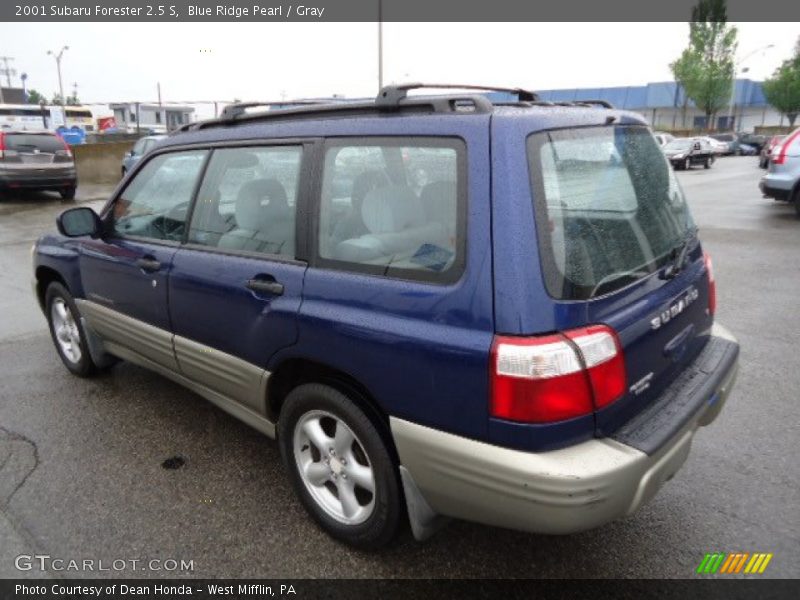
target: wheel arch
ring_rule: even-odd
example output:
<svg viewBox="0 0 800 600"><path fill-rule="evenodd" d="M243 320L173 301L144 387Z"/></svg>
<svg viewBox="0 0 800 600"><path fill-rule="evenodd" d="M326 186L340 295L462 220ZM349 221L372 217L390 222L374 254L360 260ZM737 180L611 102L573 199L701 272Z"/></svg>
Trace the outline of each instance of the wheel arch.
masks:
<svg viewBox="0 0 800 600"><path fill-rule="evenodd" d="M45 309L45 300L47 288L51 283L56 282L61 284L71 292L70 287L64 277L55 269L49 266L39 265L35 271L35 289L37 300L43 312Z"/></svg>
<svg viewBox="0 0 800 600"><path fill-rule="evenodd" d="M275 423L279 421L282 407L286 398L291 391L300 385L308 383L318 383L330 386L349 397L368 417L376 426L396 464L399 464L399 458L391 432L388 414L368 388L352 375L342 370L308 358L294 357L283 359L271 373L267 386L267 418Z"/></svg>

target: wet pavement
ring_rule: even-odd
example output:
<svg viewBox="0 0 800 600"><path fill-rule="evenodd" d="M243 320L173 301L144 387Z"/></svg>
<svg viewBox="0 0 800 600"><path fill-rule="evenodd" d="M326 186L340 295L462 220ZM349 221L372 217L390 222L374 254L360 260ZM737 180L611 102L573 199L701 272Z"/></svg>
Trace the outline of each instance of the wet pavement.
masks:
<svg viewBox="0 0 800 600"><path fill-rule="evenodd" d="M562 537L532 535L455 522L424 544L415 543L406 531L390 549L372 554L353 551L334 542L314 526L295 499L282 469L275 444L195 395L157 375L125 363L96 379L83 380L70 376L57 357L30 287L30 246L37 235L52 228L55 215L70 204L47 194L0 202L0 577L18 574L9 562L17 554L38 552L69 559L181 559L193 561L192 569L57 573L64 576L165 576L169 575L263 577L691 577L706 551L775 553L764 577L800 576L800 467L797 458L800 437L797 300L800 294L800 223L790 206L759 197L756 158L723 158L709 171L698 169L679 173L700 229L705 248L713 256L718 283L718 318L741 339L742 347L739 381L718 421L698 433L689 461L659 495L634 516L593 531ZM164 469L163 462L178 457L184 461L178 468Z"/></svg>

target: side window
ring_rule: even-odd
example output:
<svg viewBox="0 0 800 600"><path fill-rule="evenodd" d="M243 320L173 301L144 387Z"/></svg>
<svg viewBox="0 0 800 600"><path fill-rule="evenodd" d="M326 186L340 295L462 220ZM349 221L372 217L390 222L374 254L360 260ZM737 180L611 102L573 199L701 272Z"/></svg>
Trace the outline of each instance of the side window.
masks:
<svg viewBox="0 0 800 600"><path fill-rule="evenodd" d="M437 281L452 280L463 260L463 222L465 187L465 151L463 142L446 138L393 138L388 140L330 141L325 153L318 236L319 256L328 266L396 277Z"/></svg>
<svg viewBox="0 0 800 600"><path fill-rule="evenodd" d="M163 240L181 241L184 233L186 217L203 162L208 152L203 150L161 154L148 162L124 190L113 206L113 232L119 235L134 236Z"/></svg>
<svg viewBox="0 0 800 600"><path fill-rule="evenodd" d="M133 151L134 155L142 155L145 151L146 139L142 138L137 141L133 147Z"/></svg>
<svg viewBox="0 0 800 600"><path fill-rule="evenodd" d="M198 196L189 231L188 242L207 246L291 257L295 256L296 201L302 153L302 146L274 146L219 149L214 151Z"/></svg>

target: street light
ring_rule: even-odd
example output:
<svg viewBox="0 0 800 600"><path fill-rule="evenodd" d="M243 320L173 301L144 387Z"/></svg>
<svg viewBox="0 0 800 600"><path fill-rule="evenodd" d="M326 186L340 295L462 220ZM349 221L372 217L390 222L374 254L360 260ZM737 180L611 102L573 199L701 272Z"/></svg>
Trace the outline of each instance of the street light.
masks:
<svg viewBox="0 0 800 600"><path fill-rule="evenodd" d="M737 75L739 67L747 60L754 55L758 53L775 47L775 44L768 44L752 51L747 54L737 63L735 55L733 61L733 77L731 93L729 105L729 126L732 130L734 126L734 116L735 96ZM742 74L748 72L749 68L746 67L741 70Z"/></svg>
<svg viewBox="0 0 800 600"><path fill-rule="evenodd" d="M65 98L63 88L61 68L61 62L63 55L64 51L68 50L69 46L65 45L57 54L50 50L48 50L47 55L51 55L55 58L57 66L59 86L60 98L61 100L62 116L65 115Z"/></svg>

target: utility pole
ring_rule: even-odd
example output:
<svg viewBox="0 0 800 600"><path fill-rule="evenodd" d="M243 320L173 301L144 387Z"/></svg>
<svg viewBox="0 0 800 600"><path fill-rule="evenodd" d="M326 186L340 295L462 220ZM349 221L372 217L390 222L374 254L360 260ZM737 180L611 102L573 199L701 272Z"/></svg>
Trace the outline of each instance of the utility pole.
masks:
<svg viewBox="0 0 800 600"><path fill-rule="evenodd" d="M2 60L4 64L4 68L3 71L6 75L7 87L11 89L11 76L16 74L16 70L9 68L9 61L13 61L15 57L5 56L0 56L0 60ZM0 85L0 103L4 103L4 98L2 90L2 85Z"/></svg>
<svg viewBox="0 0 800 600"><path fill-rule="evenodd" d="M12 88L11 81L11 76L16 75L16 71L9 67L9 61L13 61L15 57L5 56L0 56L0 60L2 60L4 64L4 67L3 71L6 77L7 88Z"/></svg>
<svg viewBox="0 0 800 600"><path fill-rule="evenodd" d="M70 47L65 45L57 54L52 51L48 50L47 54L54 56L57 66L59 85L59 90L61 102L62 115L65 120L65 100L62 79L61 66L61 62L63 55L64 51L68 50Z"/></svg>
<svg viewBox="0 0 800 600"><path fill-rule="evenodd" d="M382 89L383 85L383 39L382 16L382 8L383 0L378 0L378 90Z"/></svg>

